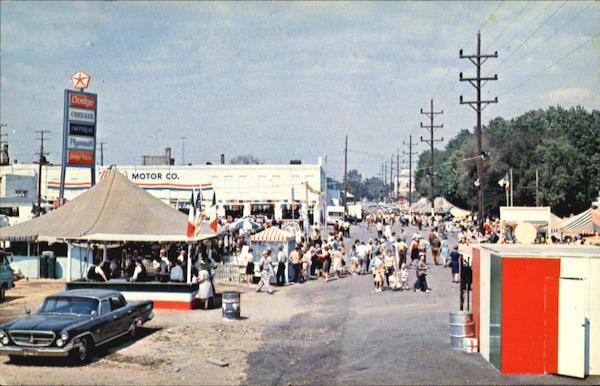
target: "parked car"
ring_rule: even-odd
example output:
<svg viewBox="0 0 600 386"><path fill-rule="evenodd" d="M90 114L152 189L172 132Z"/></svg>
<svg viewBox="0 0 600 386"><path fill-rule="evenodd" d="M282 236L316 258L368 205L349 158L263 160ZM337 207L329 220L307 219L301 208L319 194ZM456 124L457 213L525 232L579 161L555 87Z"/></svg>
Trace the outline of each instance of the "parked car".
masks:
<svg viewBox="0 0 600 386"><path fill-rule="evenodd" d="M95 348L108 343L127 334L135 338L139 326L153 318L153 301L127 302L119 292L110 290L79 289L57 293L46 297L35 315L28 313L27 317L8 322L0 325L0 354L8 355L11 361L16 361L21 357L29 356L50 357L68 357L75 363L86 362Z"/></svg>
<svg viewBox="0 0 600 386"><path fill-rule="evenodd" d="M11 288L14 288L13 276L13 272L10 266L4 253L4 250L0 249L0 301L4 299L6 295L6 291Z"/></svg>

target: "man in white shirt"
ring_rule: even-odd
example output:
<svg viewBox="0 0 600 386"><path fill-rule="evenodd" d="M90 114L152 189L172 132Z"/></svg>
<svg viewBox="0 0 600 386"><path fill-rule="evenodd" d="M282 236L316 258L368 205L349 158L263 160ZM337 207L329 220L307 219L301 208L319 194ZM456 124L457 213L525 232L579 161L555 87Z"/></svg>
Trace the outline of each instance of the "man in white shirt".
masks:
<svg viewBox="0 0 600 386"><path fill-rule="evenodd" d="M287 260L287 258L286 254L283 250L283 246L280 246L277 258L278 265L277 269L276 278L278 287L279 286L283 286L285 283L285 264Z"/></svg>
<svg viewBox="0 0 600 386"><path fill-rule="evenodd" d="M376 224L376 229L378 236L378 238L381 238L383 235L384 226L380 219Z"/></svg>
<svg viewBox="0 0 600 386"><path fill-rule="evenodd" d="M363 240L356 248L356 254L358 258L360 266L359 273L361 275L366 273L367 269L367 248Z"/></svg>

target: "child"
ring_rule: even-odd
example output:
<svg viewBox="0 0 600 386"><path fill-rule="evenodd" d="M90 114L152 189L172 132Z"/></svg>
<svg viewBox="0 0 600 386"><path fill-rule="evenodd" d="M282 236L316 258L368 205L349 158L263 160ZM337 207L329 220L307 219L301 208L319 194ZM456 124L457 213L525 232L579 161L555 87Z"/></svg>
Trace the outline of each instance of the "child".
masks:
<svg viewBox="0 0 600 386"><path fill-rule="evenodd" d="M378 264L373 266L374 284L374 288L375 286L374 292L382 292L383 278L384 273L383 264Z"/></svg>
<svg viewBox="0 0 600 386"><path fill-rule="evenodd" d="M406 263L403 263L401 267L401 274L400 272L401 278L401 287L403 290L407 290L409 289L408 284L408 269Z"/></svg>
<svg viewBox="0 0 600 386"><path fill-rule="evenodd" d="M389 281L389 288L393 290L398 290L401 288L399 275L398 272L396 272L391 275L390 275L388 279Z"/></svg>

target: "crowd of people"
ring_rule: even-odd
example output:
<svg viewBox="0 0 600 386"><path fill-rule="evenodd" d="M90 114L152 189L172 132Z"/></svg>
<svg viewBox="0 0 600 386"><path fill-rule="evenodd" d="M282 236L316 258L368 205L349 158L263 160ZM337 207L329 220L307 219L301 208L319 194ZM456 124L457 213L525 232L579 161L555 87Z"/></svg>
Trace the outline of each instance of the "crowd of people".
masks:
<svg viewBox="0 0 600 386"><path fill-rule="evenodd" d="M92 255L93 262L89 265L86 275L86 280L103 282L114 281L124 281L134 283L141 282L184 283L188 282L188 258L185 244L179 245L161 245L152 260L142 258L137 249L124 248L125 258L115 256L107 259L101 259L99 249L94 248ZM204 305L205 309L209 307L209 303L213 299L215 291L213 281L214 271L217 265L216 261L208 256L208 254L202 255L199 244L192 252L192 257L190 269L191 282L200 284L197 297ZM178 251L177 256L172 252ZM153 250L147 251L152 254Z"/></svg>
<svg viewBox="0 0 600 386"><path fill-rule="evenodd" d="M258 260L250 248L242 257L242 263L245 267L246 283L252 284L253 277L261 277L255 291L273 293L270 279L274 277L277 286L284 286L287 282L302 283L320 278L327 284L333 277L371 275L373 279L373 292L377 293L386 290L412 290L416 292L432 292L426 280L430 266L427 259L430 255L432 264L450 268L452 281L457 283L461 257L456 244L451 249L447 232L457 232L460 228L457 224L445 221L440 217L432 217L386 211L381 211L368 214L364 217L368 234L375 232L377 236L366 240L355 239L350 246L343 241L349 238L351 228L343 222L335 223L332 230L325 239L315 227L307 240L302 239L288 255L281 246L277 251L264 250ZM405 233L405 227L410 225L415 226L419 229L409 238ZM400 226L399 233L393 230Z"/></svg>

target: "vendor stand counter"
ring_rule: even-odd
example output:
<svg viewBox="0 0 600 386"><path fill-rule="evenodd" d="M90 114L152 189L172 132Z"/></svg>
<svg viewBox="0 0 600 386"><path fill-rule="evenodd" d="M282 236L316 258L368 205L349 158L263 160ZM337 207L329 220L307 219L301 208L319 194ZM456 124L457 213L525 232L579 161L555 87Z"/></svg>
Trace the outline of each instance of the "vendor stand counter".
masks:
<svg viewBox="0 0 600 386"><path fill-rule="evenodd" d="M480 354L502 373L523 373L536 374L551 373L583 378L587 375L600 375L600 248L591 246L481 244L461 247L461 254L471 256L473 271L472 289L473 293L472 307L476 337L479 341Z"/></svg>
<svg viewBox="0 0 600 386"><path fill-rule="evenodd" d="M199 303L196 297L199 287L198 283L183 283L151 281L139 282L129 282L123 279L113 279L108 282L101 282L81 280L77 280L66 283L66 290L79 289L106 289L118 291L124 295L125 299L129 301L146 300L152 300L154 309L167 309L190 310L194 308Z"/></svg>

